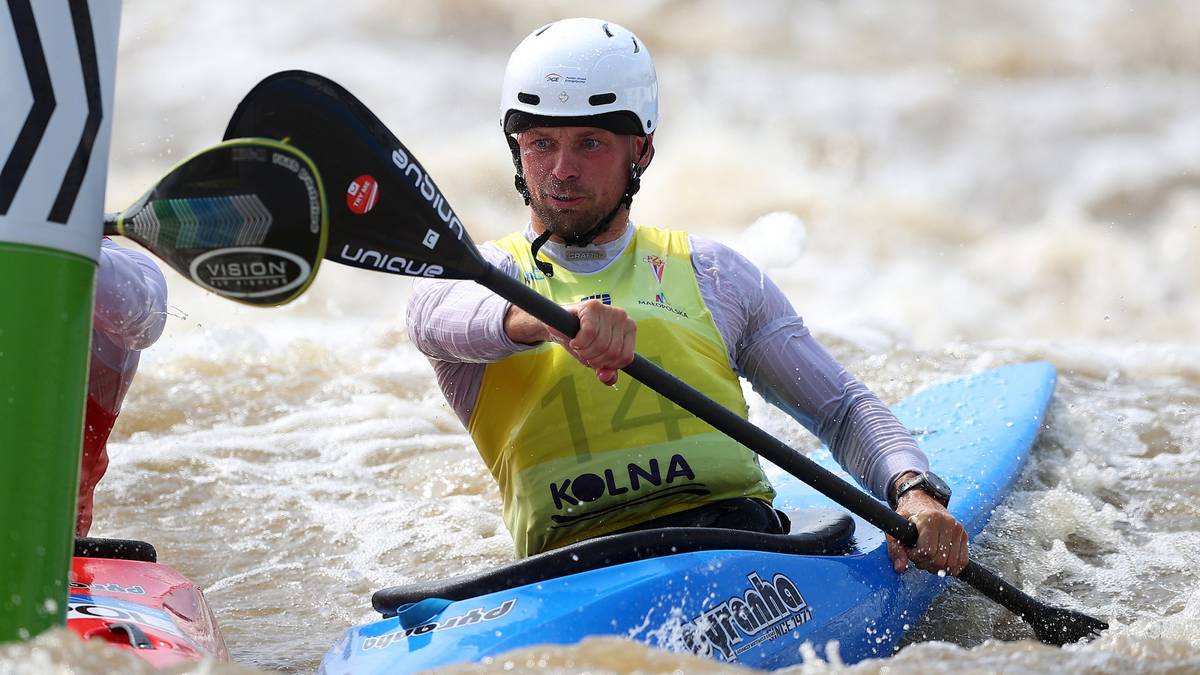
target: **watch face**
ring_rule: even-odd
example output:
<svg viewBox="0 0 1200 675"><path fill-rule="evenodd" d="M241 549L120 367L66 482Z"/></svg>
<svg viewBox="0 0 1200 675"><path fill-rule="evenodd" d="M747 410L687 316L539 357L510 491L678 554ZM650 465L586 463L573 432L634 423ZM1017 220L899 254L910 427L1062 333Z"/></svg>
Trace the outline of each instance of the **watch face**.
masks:
<svg viewBox="0 0 1200 675"><path fill-rule="evenodd" d="M951 496L952 492L951 488L938 476L931 472L926 472L925 477L927 482L934 490L943 495L948 499Z"/></svg>

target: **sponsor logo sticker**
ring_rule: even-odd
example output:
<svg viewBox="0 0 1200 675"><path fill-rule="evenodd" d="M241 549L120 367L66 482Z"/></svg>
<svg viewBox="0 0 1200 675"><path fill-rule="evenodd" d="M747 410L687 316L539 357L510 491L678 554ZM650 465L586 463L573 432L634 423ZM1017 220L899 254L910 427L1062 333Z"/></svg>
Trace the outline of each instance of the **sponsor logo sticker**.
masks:
<svg viewBox="0 0 1200 675"><path fill-rule="evenodd" d="M431 250L435 248L440 237L440 235L432 229L429 229L423 239L423 245L427 248Z"/></svg>
<svg viewBox="0 0 1200 675"><path fill-rule="evenodd" d="M284 250L262 247L237 247L212 250L196 257L189 267L190 277L200 285L227 296L251 298L268 296L284 293L300 286L308 279L311 269L307 261L298 255Z"/></svg>
<svg viewBox="0 0 1200 675"><path fill-rule="evenodd" d="M687 312L672 305L667 302L665 293L661 292L656 293L654 300L638 299L636 303L640 306L652 307L670 312L682 318L689 318Z"/></svg>
<svg viewBox="0 0 1200 675"><path fill-rule="evenodd" d="M130 586L126 587L115 583L94 582L87 583L71 581L68 586L73 589L87 590L88 589L120 594L144 595L147 593L142 586L138 585Z"/></svg>
<svg viewBox="0 0 1200 675"><path fill-rule="evenodd" d="M656 255L646 255L643 261L649 264L657 282L661 285L666 262L664 259Z"/></svg>
<svg viewBox="0 0 1200 675"><path fill-rule="evenodd" d="M581 302L594 299L599 301L606 305L612 305L612 296L608 293L600 293L596 294L585 296L580 299Z"/></svg>
<svg viewBox="0 0 1200 675"><path fill-rule="evenodd" d="M176 637L185 637L182 631L171 619L167 613L159 609L135 604L109 597L71 594L68 599L67 620L97 619L109 622L128 622L163 632Z"/></svg>
<svg viewBox="0 0 1200 675"><path fill-rule="evenodd" d="M737 661L738 657L764 643L784 636L812 619L813 612L794 582L784 574L775 574L769 581L763 579L756 570L747 575L749 587L702 613L683 626L682 637L688 648L696 654L709 655L714 649L727 662Z"/></svg>
<svg viewBox="0 0 1200 675"><path fill-rule="evenodd" d="M346 200L348 208L357 215L362 215L372 210L377 203L379 190L377 181L371 175L361 175L349 184L347 189Z"/></svg>
<svg viewBox="0 0 1200 675"><path fill-rule="evenodd" d="M606 497L613 498L628 494L621 503L576 515L551 514L552 528L565 527L579 522L602 517L613 511L634 504L643 504L684 494L703 496L711 493L705 483L696 481L696 474L682 454L673 454L663 467L658 458L651 458L645 466L630 462L621 469L605 468L599 473L586 472L574 477L568 477L549 483L548 488L556 510L570 512L582 504L591 503Z"/></svg>
<svg viewBox="0 0 1200 675"><path fill-rule="evenodd" d="M407 258L357 246L352 248L350 244L344 244L338 258L346 264L367 269L375 269L409 276L431 278L443 277L445 271L443 267L418 260Z"/></svg>
<svg viewBox="0 0 1200 675"><path fill-rule="evenodd" d="M419 636L434 632L440 632L470 625L493 621L506 616L516 604L517 599L513 598L505 601L495 608L489 609L474 608L464 614L445 619L426 623L413 627L374 637L369 637L364 640L362 646L362 651L381 650L390 647L394 644L411 636Z"/></svg>

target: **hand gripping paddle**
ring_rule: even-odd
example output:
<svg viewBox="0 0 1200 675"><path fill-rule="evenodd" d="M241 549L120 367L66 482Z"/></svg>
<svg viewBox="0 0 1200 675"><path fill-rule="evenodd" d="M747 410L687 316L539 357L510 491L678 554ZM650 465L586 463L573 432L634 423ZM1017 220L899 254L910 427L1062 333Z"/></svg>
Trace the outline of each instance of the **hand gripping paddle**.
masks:
<svg viewBox="0 0 1200 675"><path fill-rule="evenodd" d="M347 200L332 206L329 260L401 275L475 280L567 336L575 336L579 327L575 316L484 261L459 220L427 172L410 153L366 107L342 87L322 76L302 71L286 71L266 78L243 99L226 130L226 137L248 135L287 138L312 156L331 185L347 189ZM916 529L900 515L641 356L623 371L910 547L917 539ZM1043 604L1000 578L973 559L958 577L1030 623L1040 641L1059 646L1094 637L1109 624L1084 614ZM366 203L357 199L364 184L372 191Z"/></svg>
<svg viewBox="0 0 1200 675"><path fill-rule="evenodd" d="M320 175L309 157L293 146L267 138L244 138L224 142L200 152L177 165L129 209L105 216L104 233L124 235L146 248L185 277L217 295L254 306L273 306L286 304L302 294L312 282L325 252L328 229L328 214Z"/></svg>

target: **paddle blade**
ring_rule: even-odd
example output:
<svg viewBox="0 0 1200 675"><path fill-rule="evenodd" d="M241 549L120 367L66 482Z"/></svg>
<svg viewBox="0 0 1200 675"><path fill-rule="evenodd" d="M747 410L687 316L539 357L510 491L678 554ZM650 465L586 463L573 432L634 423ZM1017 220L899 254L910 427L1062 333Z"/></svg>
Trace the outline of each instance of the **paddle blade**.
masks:
<svg viewBox="0 0 1200 675"><path fill-rule="evenodd" d="M175 167L133 206L105 222L105 233L125 235L152 252L178 272L213 293L243 303L258 306L275 306L289 302L303 293L314 278L325 251L328 229L327 210L320 176L311 160L297 149L270 139L240 139L225 142L196 154Z"/></svg>
<svg viewBox="0 0 1200 675"><path fill-rule="evenodd" d="M370 110L341 86L324 77L304 71L286 71L268 77L253 88L237 108L227 128L225 138L251 135L285 139L312 157L330 188L338 194L330 205L330 245L326 258L346 265L415 277L480 279L486 267L464 227L428 173Z"/></svg>
<svg viewBox="0 0 1200 675"><path fill-rule="evenodd" d="M1026 617L1039 640L1045 644L1059 646L1093 640L1110 627L1107 622L1078 612L1063 608L1045 606L1042 612Z"/></svg>
<svg viewBox="0 0 1200 675"><path fill-rule="evenodd" d="M1030 596L1003 579L993 571L972 559L957 577L974 587L987 597L1002 605L1027 622L1032 628L1038 639L1044 644L1060 646L1093 639L1110 626L1107 622L1069 609L1051 606Z"/></svg>

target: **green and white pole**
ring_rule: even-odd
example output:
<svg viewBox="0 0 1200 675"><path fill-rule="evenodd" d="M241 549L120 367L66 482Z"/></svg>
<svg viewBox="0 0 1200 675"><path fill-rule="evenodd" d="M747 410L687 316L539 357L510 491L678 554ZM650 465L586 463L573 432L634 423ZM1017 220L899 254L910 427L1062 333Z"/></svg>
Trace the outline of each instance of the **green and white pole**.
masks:
<svg viewBox="0 0 1200 675"><path fill-rule="evenodd" d="M68 577L72 552L89 353L94 280L101 238L121 0L9 0L0 9L0 642L29 638L65 621Z"/></svg>

